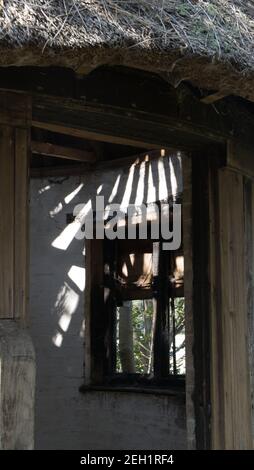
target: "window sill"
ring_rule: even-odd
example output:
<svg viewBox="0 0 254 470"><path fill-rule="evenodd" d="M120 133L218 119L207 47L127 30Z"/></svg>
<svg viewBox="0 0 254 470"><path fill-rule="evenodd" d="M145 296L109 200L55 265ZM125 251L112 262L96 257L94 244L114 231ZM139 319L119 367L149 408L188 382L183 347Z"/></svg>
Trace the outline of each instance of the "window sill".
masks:
<svg viewBox="0 0 254 470"><path fill-rule="evenodd" d="M85 394L85 393L94 391L105 392L112 392L135 393L156 395L160 395L176 397L180 397L185 401L185 389L181 386L182 387L174 386L169 386L165 387L161 386L160 387L152 386L144 386L122 385L119 384L115 385L108 385L81 385L79 389L80 392Z"/></svg>

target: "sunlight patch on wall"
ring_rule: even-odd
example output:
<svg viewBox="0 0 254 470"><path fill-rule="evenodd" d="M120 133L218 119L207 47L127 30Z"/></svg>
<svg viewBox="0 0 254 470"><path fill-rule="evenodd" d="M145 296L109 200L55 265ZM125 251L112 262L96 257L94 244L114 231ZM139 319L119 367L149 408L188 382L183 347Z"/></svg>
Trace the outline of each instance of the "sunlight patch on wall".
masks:
<svg viewBox="0 0 254 470"><path fill-rule="evenodd" d="M118 175L113 188L110 196L108 200L109 203L112 203L117 194L118 190L121 177L120 173L119 175Z"/></svg>
<svg viewBox="0 0 254 470"><path fill-rule="evenodd" d="M50 189L51 187L52 186L48 185L42 188L37 192L40 194L42 194Z"/></svg>
<svg viewBox="0 0 254 470"><path fill-rule="evenodd" d="M85 274L85 268L73 265L69 271L68 274L68 276L75 284L80 290L82 293L85 289L85 279L86 281Z"/></svg>
<svg viewBox="0 0 254 470"><path fill-rule="evenodd" d="M62 211L63 207L62 203L59 203L54 209L49 212L50 217L53 218L59 213Z"/></svg>
<svg viewBox="0 0 254 470"><path fill-rule="evenodd" d="M172 161L169 157L169 159L170 177L172 193L173 196L177 195L178 191L178 184L176 175L174 166Z"/></svg>
<svg viewBox="0 0 254 470"><path fill-rule="evenodd" d="M101 184L97 189L97 194L98 196L101 192L103 188L103 184Z"/></svg>
<svg viewBox="0 0 254 470"><path fill-rule="evenodd" d="M60 330L56 332L52 339L53 344L57 347L61 347L63 342L63 333L66 333L68 331L73 315L76 311L79 303L79 295L65 282L58 294L57 299L54 306L55 307L54 312L59 318L58 322L58 326Z"/></svg>
<svg viewBox="0 0 254 470"><path fill-rule="evenodd" d="M137 205L138 206L142 204L144 199L145 185L145 174L147 166L145 162L144 162L140 165L139 170L139 179L136 192L136 196L135 205Z"/></svg>
<svg viewBox="0 0 254 470"><path fill-rule="evenodd" d="M151 203L156 201L156 187L154 182L153 169L151 162L149 165L148 180L148 188L147 203Z"/></svg>
<svg viewBox="0 0 254 470"><path fill-rule="evenodd" d="M121 203L120 208L122 211L126 211L129 205L133 186L134 173L136 165L134 164L130 167L129 172L128 179L126 185L124 195Z"/></svg>
<svg viewBox="0 0 254 470"><path fill-rule="evenodd" d="M57 332L52 339L53 344L57 347L60 348L62 345L63 339L63 335L61 333Z"/></svg>
<svg viewBox="0 0 254 470"><path fill-rule="evenodd" d="M80 211L76 216L75 220L67 226L57 238L52 242L51 246L58 249L66 251L69 246L81 228L84 222L84 218L88 213L91 210L92 206L91 200L89 200L85 206L81 205L83 207Z"/></svg>
<svg viewBox="0 0 254 470"><path fill-rule="evenodd" d="M168 198L167 182L166 179L164 163L163 158L160 158L158 161L158 182L159 196L159 200L163 200Z"/></svg>
<svg viewBox="0 0 254 470"><path fill-rule="evenodd" d="M84 186L84 183L81 184L72 192L67 196L64 199L65 203L68 204L70 203L81 190Z"/></svg>

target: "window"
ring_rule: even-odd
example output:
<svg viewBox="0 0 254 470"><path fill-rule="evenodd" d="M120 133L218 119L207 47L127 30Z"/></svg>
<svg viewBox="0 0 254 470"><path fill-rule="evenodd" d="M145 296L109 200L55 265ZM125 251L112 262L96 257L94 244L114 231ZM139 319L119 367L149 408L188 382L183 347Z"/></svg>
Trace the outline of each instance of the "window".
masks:
<svg viewBox="0 0 254 470"><path fill-rule="evenodd" d="M143 299L141 300L124 301L122 307L117 307L116 314L116 349L117 353L116 364L116 374L133 374L152 375L154 371L153 364L153 344L155 320L155 311L153 299ZM185 341L184 318L184 298L170 298L168 312L168 340L169 344L168 359L169 375L176 376L185 376Z"/></svg>
<svg viewBox="0 0 254 470"><path fill-rule="evenodd" d="M170 385L175 386L184 386L185 367L184 282L184 268L182 247L176 252L162 251L162 241L149 239L145 240L137 239L133 240L123 239L109 240L90 240L90 255L92 259L90 266L91 287L90 330L90 350L91 385L161 387Z"/></svg>

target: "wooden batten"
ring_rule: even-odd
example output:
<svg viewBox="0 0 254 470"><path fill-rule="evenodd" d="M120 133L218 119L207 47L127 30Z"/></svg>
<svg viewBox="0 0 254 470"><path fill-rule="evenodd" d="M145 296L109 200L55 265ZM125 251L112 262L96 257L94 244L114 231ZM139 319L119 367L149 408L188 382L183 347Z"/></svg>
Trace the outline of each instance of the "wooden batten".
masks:
<svg viewBox="0 0 254 470"><path fill-rule="evenodd" d="M28 237L28 161L29 139L31 116L31 109L30 100L26 97L18 94L0 92L0 99L0 214L0 288L1 292L0 299L0 318L20 318L25 320L27 309L28 284L27 279Z"/></svg>
<svg viewBox="0 0 254 470"><path fill-rule="evenodd" d="M32 153L37 154L44 156L48 156L76 161L93 163L96 161L96 157L95 153L84 150L67 147L62 146L49 143L45 142L41 142L33 141L31 145L31 149Z"/></svg>
<svg viewBox="0 0 254 470"><path fill-rule="evenodd" d="M14 157L15 153L14 146L14 130L9 126L0 124L0 293L0 318L11 318L14 314L14 222Z"/></svg>
<svg viewBox="0 0 254 470"><path fill-rule="evenodd" d="M248 327L248 339L249 361L251 396L251 406L252 430L253 448L254 446L254 313L254 251L253 241L254 231L254 184L252 179L248 178L244 178L244 195L245 205L244 209L245 221L245 248L246 270L246 289L247 305Z"/></svg>

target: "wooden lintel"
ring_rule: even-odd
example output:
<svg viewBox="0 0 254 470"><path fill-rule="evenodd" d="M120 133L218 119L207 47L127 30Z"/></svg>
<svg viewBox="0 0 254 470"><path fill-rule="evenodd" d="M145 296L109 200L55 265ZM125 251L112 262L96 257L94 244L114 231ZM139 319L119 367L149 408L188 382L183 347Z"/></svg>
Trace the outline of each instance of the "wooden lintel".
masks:
<svg viewBox="0 0 254 470"><path fill-rule="evenodd" d="M113 106L83 102L79 100L60 99L42 96L33 97L33 120L32 124L34 127L85 139L133 146L152 149L156 148L171 147L185 150L200 147L209 143L224 143L229 134L223 135L219 132L219 128L214 131L205 127L202 122L194 126L191 117L184 119L176 115L165 116L143 112L134 109L128 110Z"/></svg>
<svg viewBox="0 0 254 470"><path fill-rule="evenodd" d="M92 163L96 161L96 155L92 152L84 150L67 147L57 145L45 142L41 142L33 141L31 147L32 153L47 156L65 159Z"/></svg>
<svg viewBox="0 0 254 470"><path fill-rule="evenodd" d="M33 120L31 125L35 128L43 129L52 132L63 134L74 137L88 140L92 140L102 142L118 144L123 145L132 145L139 148L144 148L147 144L141 140L135 140L130 137L126 138L118 136L114 136L111 134L104 134L98 131L88 131L88 130L76 127L68 127L67 125L63 125L59 123L44 122L35 120ZM159 148L159 144L149 144L149 148L157 149Z"/></svg>

